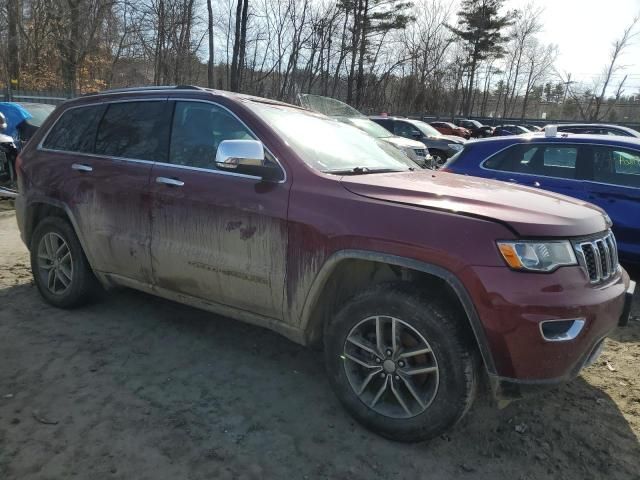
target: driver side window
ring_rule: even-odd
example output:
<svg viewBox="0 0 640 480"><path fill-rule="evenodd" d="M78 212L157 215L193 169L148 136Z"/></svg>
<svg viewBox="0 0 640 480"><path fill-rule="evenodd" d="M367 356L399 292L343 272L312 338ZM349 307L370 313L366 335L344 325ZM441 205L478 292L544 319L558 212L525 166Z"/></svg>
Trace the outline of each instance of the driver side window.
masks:
<svg viewBox="0 0 640 480"><path fill-rule="evenodd" d="M228 112L222 108L212 104L199 102L179 101L175 106L171 139L169 162L173 164L216 170L215 160L217 149L221 142L225 140L251 140L256 139L241 122Z"/></svg>
<svg viewBox="0 0 640 480"><path fill-rule="evenodd" d="M400 121L395 121L395 134L399 136L412 139L414 138L418 138L422 135L419 130L413 126L407 123Z"/></svg>

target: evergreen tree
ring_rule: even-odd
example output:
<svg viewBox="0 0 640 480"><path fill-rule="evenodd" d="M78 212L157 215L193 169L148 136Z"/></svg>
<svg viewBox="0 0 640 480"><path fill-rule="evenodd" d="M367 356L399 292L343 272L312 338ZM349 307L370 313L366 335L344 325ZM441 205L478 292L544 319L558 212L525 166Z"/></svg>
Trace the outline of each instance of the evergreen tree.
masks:
<svg viewBox="0 0 640 480"><path fill-rule="evenodd" d="M499 56L504 53L503 44L507 39L502 33L504 29L512 24L516 12L509 12L505 15L499 14L505 0L463 0L458 15L458 27L448 26L464 43L469 56L468 65L468 93L463 110L463 114L469 117L473 100L471 90L475 81L476 72L481 61L487 59L490 55Z"/></svg>

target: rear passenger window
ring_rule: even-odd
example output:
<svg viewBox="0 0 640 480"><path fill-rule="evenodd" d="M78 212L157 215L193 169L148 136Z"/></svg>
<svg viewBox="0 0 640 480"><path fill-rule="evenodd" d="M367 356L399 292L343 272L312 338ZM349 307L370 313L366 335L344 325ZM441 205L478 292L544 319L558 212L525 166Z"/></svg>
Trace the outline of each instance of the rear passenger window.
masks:
<svg viewBox="0 0 640 480"><path fill-rule="evenodd" d="M222 108L212 104L197 102L176 102L171 139L169 162L174 164L209 169L216 169L215 160L217 149L221 142L225 140L250 140L255 139L249 131L239 120Z"/></svg>
<svg viewBox="0 0 640 480"><path fill-rule="evenodd" d="M571 146L539 145L515 145L500 152L486 161L483 166L489 169L518 173L551 177L572 179L576 179L576 167L578 151L577 147Z"/></svg>
<svg viewBox="0 0 640 480"><path fill-rule="evenodd" d="M96 141L95 152L101 155L163 162L167 160L171 112L171 103L164 101L140 101L110 104L99 126Z"/></svg>
<svg viewBox="0 0 640 480"><path fill-rule="evenodd" d="M97 125L100 120L105 109L104 105L97 105L95 106L79 107L70 109L63 113L47 136L43 144L44 148L69 152L92 153L96 136L96 129Z"/></svg>
<svg viewBox="0 0 640 480"><path fill-rule="evenodd" d="M600 182L623 186L640 188L640 152L612 148L598 147L594 149L594 180Z"/></svg>
<svg viewBox="0 0 640 480"><path fill-rule="evenodd" d="M576 168L577 148L571 147L546 147L544 151L544 166L549 167L556 167L574 169Z"/></svg>

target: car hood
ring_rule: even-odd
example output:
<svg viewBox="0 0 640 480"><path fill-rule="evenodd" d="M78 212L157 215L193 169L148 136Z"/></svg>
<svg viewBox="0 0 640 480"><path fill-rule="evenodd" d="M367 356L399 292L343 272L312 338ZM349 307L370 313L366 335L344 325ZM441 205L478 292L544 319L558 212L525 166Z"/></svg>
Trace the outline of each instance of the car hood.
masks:
<svg viewBox="0 0 640 480"><path fill-rule="evenodd" d="M421 171L341 177L341 183L346 189L355 194L375 199L481 217L507 224L521 236L530 237L574 237L588 235L605 230L610 226L604 212L594 205L561 195L529 187L513 185L503 182L443 172Z"/></svg>
<svg viewBox="0 0 640 480"><path fill-rule="evenodd" d="M448 135L442 135L440 138L452 143L457 143L462 144L466 142L466 139L463 138L458 136Z"/></svg>
<svg viewBox="0 0 640 480"><path fill-rule="evenodd" d="M397 147L403 148L426 149L425 145L421 142L420 142L402 137L396 136L388 137L383 138L383 140Z"/></svg>
<svg viewBox="0 0 640 480"><path fill-rule="evenodd" d="M425 137L427 140L437 142L444 142L449 143L464 144L467 140L463 138L458 136L448 135L441 135L437 136L429 136Z"/></svg>

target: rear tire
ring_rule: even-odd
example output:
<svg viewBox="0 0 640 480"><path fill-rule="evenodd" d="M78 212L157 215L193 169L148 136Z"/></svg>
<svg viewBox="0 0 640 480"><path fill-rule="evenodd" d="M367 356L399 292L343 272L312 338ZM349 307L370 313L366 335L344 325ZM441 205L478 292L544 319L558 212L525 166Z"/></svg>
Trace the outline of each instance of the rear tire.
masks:
<svg viewBox="0 0 640 480"><path fill-rule="evenodd" d="M72 227L67 220L59 217L48 217L41 221L34 231L31 239L30 248L31 267L35 282L40 293L47 302L54 306L61 308L73 308L91 301L98 288L98 283L91 269L77 237Z"/></svg>
<svg viewBox="0 0 640 480"><path fill-rule="evenodd" d="M325 361L330 382L339 399L352 416L367 428L389 439L406 442L429 440L445 432L459 421L472 405L477 388L478 378L478 356L470 334L459 314L438 299L426 297L412 285L407 283L391 283L377 286L355 297L346 304L327 327L325 334Z"/></svg>

